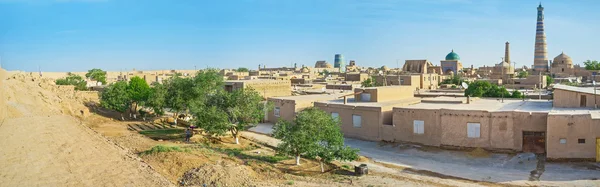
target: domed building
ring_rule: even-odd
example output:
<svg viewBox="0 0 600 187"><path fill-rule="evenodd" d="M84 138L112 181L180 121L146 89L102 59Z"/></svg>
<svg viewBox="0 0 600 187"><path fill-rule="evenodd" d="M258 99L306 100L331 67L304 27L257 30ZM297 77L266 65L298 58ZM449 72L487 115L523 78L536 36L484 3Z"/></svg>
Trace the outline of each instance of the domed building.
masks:
<svg viewBox="0 0 600 187"><path fill-rule="evenodd" d="M441 63L442 73L448 75L455 75L461 71L462 71L463 67L462 63L460 61L460 56L452 50L449 54L446 55L445 60L442 60Z"/></svg>
<svg viewBox="0 0 600 187"><path fill-rule="evenodd" d="M575 74L575 70L571 57L562 52L561 54L555 57L551 64L551 66L550 73L555 77L568 77Z"/></svg>

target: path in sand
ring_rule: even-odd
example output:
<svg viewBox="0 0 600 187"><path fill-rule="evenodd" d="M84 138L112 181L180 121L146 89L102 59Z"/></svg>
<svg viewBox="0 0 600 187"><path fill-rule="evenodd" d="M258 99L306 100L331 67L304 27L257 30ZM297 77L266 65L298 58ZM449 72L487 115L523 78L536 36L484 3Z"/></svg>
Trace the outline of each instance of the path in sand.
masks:
<svg viewBox="0 0 600 187"><path fill-rule="evenodd" d="M143 163L135 156L108 141L103 137L84 126L75 118L68 116L33 116L5 120L0 126L0 141L2 145L0 152L0 186L168 186L172 185L163 177L158 174L147 165Z"/></svg>

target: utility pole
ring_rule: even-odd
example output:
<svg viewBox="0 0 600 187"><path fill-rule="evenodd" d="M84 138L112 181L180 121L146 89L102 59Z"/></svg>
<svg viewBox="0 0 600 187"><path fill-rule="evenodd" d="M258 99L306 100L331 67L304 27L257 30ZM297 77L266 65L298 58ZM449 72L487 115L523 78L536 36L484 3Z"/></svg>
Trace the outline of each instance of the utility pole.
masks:
<svg viewBox="0 0 600 187"><path fill-rule="evenodd" d="M398 74L400 74L399 63L399 59L396 59L397 65L397 71L398 85L401 85L400 79L400 75Z"/></svg>
<svg viewBox="0 0 600 187"><path fill-rule="evenodd" d="M504 89L504 66L503 68L504 62L504 58L502 58L502 60L500 64L501 68L501 72L502 72L501 74L502 86ZM501 100L502 104L504 100L504 94L505 93L501 92Z"/></svg>
<svg viewBox="0 0 600 187"><path fill-rule="evenodd" d="M593 83L592 81L594 88L594 97L595 105L595 109L597 109L597 101L596 88L596 84L595 77L597 73L598 72L594 72L592 73L593 77Z"/></svg>
<svg viewBox="0 0 600 187"><path fill-rule="evenodd" d="M541 71L539 71L540 82L539 86L540 84L539 95L539 100L541 100L541 93L543 85L542 84L542 78Z"/></svg>

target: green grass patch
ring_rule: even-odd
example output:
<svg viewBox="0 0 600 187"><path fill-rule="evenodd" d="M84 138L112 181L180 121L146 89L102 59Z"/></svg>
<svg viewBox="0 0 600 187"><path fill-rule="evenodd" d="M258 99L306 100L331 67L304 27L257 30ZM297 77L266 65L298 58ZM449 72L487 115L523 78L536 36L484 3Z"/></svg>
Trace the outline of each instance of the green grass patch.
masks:
<svg viewBox="0 0 600 187"><path fill-rule="evenodd" d="M172 128L174 129L162 129L148 130L140 131L139 133L143 135L148 136L149 138L157 140L158 139L169 140L173 139L184 138L185 136L185 129L178 129Z"/></svg>
<svg viewBox="0 0 600 187"><path fill-rule="evenodd" d="M285 183L288 185L294 185L294 181L292 180L288 181Z"/></svg>
<svg viewBox="0 0 600 187"><path fill-rule="evenodd" d="M146 155L159 153L164 152L189 152L189 150L184 148L180 148L179 146L173 146L161 145L157 145L148 150L145 151L139 154L144 155Z"/></svg>

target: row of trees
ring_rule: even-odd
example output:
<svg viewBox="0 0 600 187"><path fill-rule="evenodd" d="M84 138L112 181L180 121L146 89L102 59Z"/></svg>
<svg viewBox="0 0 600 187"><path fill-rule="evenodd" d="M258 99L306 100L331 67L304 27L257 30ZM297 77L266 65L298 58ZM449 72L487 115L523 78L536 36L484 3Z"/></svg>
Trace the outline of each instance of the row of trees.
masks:
<svg viewBox="0 0 600 187"><path fill-rule="evenodd" d="M254 124L258 123L264 116L264 110L267 105L262 102L262 96L257 92L251 89L242 89L231 92L228 92L223 89L224 80L217 70L211 69L199 72L194 78L176 76L166 80L162 84L156 83L150 87L143 78L133 77L129 82L121 81L109 85L101 94L101 106L107 108L115 110L121 113L122 121L124 119L122 114L129 108L131 113L135 116L138 106L150 109L158 115L164 114L166 108L174 113L175 123L177 123L178 116L182 113L191 114L194 118L192 124L205 130L205 132L212 136L221 136L229 131L235 139L236 143L239 143L238 136L240 131L246 130Z"/></svg>
<svg viewBox="0 0 600 187"><path fill-rule="evenodd" d="M506 88L497 86L486 81L474 81L473 83L469 84L468 88L465 91L465 96L480 97L498 97L517 98L521 98L523 97L522 93L517 90L514 90L511 94Z"/></svg>
<svg viewBox="0 0 600 187"><path fill-rule="evenodd" d="M277 148L278 152L287 155L296 157L296 164L300 166L300 157L306 157L319 160L321 167L321 171L324 172L323 163L329 163L334 160L353 160L357 159L359 149L354 149L344 145L344 138L340 128L340 120L317 108L313 107L304 110L298 114L293 122L281 121L275 127L273 136L283 142L279 144Z"/></svg>
<svg viewBox="0 0 600 187"><path fill-rule="evenodd" d="M87 81L80 76L75 74L69 73L67 77L65 78L58 79L55 81L56 85L71 85L75 86L75 90L82 91L87 90ZM85 76L89 79L100 82L104 85L105 83L106 85L106 72L100 69L93 69L88 71Z"/></svg>
<svg viewBox="0 0 600 187"><path fill-rule="evenodd" d="M128 82L122 81L111 84L101 93L101 105L106 108L113 109L122 113L128 108L135 108L139 105L153 110L156 114L163 114L165 109L171 110L176 115L183 112L192 114L194 118L191 123L202 129L210 136L224 136L228 131L239 145L239 133L252 127L263 118L266 110L272 108L271 104L265 101L259 93L250 88L242 89L231 92L225 91L223 86L224 80L215 69L200 72L193 78L175 76L165 81L161 84L153 84L150 88L142 78L134 77ZM324 163L329 163L334 160L356 160L358 150L344 146L344 138L341 132L339 119L335 119L324 111L316 108L308 108L298 114L293 122L282 121L275 126L274 137L282 140L277 149L278 153L296 157L296 164L300 165L300 156L320 160L322 172Z"/></svg>

